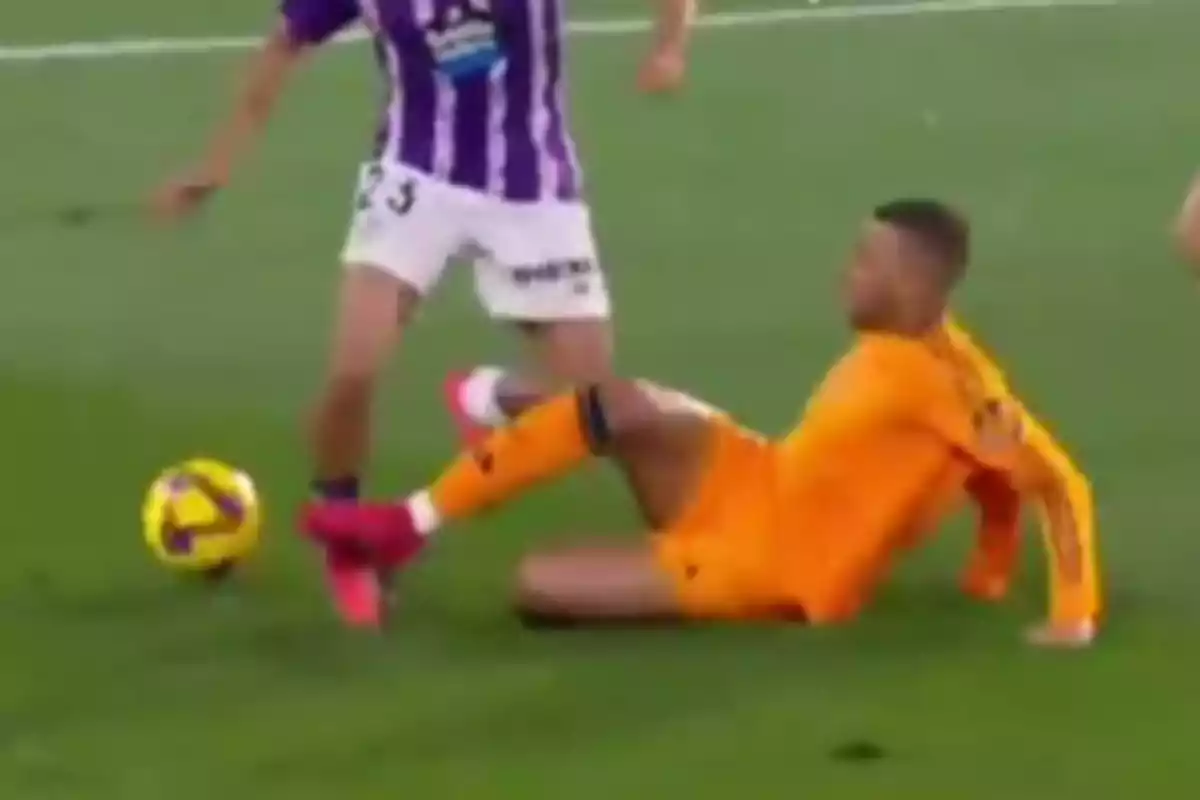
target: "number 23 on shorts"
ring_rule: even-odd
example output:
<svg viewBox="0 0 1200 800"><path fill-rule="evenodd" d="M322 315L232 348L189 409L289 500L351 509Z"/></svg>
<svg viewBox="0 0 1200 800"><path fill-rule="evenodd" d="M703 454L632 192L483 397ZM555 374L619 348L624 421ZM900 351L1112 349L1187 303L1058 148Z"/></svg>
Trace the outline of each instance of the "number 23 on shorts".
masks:
<svg viewBox="0 0 1200 800"><path fill-rule="evenodd" d="M390 185L385 181L386 172L379 163L372 163L364 168L355 200L355 211L362 213L381 206L397 216L405 216L411 212L417 201L417 188L415 180L408 179Z"/></svg>

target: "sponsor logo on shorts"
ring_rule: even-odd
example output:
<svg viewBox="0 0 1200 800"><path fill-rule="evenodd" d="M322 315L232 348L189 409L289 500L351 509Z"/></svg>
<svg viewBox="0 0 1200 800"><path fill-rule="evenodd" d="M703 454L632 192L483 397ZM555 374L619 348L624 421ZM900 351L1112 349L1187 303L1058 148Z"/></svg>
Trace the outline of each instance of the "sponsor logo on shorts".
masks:
<svg viewBox="0 0 1200 800"><path fill-rule="evenodd" d="M572 259L568 260L553 261L538 265L522 265L511 269L512 280L521 288L529 288L536 284L547 284L568 281L572 281L572 290L577 294L587 294L592 288L591 276L598 270L595 262L589 259Z"/></svg>

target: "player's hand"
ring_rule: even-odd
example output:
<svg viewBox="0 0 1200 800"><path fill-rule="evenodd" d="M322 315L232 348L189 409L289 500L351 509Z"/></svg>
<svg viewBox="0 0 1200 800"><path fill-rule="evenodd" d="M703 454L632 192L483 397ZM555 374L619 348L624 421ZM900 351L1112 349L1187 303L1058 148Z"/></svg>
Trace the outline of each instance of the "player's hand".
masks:
<svg viewBox="0 0 1200 800"><path fill-rule="evenodd" d="M664 94L676 91L682 87L686 76L687 66L686 56L682 50L674 48L658 48L649 54L641 66L638 77L638 86L641 91L650 94Z"/></svg>
<svg viewBox="0 0 1200 800"><path fill-rule="evenodd" d="M1026 637L1029 644L1040 648L1073 650L1086 648L1092 644L1096 636L1096 624L1090 620L1072 623L1063 623L1049 622L1034 627L1027 631Z"/></svg>
<svg viewBox="0 0 1200 800"><path fill-rule="evenodd" d="M157 219L164 221L175 221L195 213L225 184L225 176L215 169L199 168L185 173L172 179L157 189L151 199L151 211Z"/></svg>
<svg viewBox="0 0 1200 800"><path fill-rule="evenodd" d="M961 587L964 593L969 597L983 603L997 603L1003 600L1009 592L1010 582L1008 575L1002 573L986 564L972 564L963 577Z"/></svg>

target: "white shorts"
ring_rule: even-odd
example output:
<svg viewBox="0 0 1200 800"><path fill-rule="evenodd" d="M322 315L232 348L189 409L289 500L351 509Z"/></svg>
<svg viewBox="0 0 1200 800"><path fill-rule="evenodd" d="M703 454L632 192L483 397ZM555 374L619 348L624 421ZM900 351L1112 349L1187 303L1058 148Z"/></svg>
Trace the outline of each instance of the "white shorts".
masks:
<svg viewBox="0 0 1200 800"><path fill-rule="evenodd" d="M611 300L598 258L587 205L549 200L522 204L458 187L398 164L370 162L362 167L355 202L355 210L342 259L348 267L369 266L382 270L426 294L435 288L452 259L463 258L474 263L476 291L483 306L491 316L507 319L541 321L609 317Z"/></svg>

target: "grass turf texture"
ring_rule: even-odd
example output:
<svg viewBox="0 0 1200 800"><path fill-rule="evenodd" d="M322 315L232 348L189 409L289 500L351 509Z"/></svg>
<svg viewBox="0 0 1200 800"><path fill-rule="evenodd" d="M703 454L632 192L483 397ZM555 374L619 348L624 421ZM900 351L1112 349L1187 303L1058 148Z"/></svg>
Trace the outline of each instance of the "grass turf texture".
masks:
<svg viewBox="0 0 1200 800"><path fill-rule="evenodd" d="M307 480L297 424L317 382L355 162L366 149L377 92L363 47L327 54L298 85L262 153L200 224L170 234L144 229L129 206L166 169L193 154L240 61L237 55L0 65L0 142L7 157L0 194L0 424L6 517L0 575L0 796L29 799L380 798L400 794L442 798L781 797L1026 798L1163 796L1200 778L1192 752L1200 651L1195 493L1200 385L1193 368L1197 313L1189 284L1170 260L1162 231L1195 159L1194 42L1200 11L1182 4L1095 11L1039 11L756 28L702 35L689 94L672 103L648 103L629 92L637 38L586 39L575 42L576 110L605 252L614 276L624 368L689 387L770 432L781 429L846 337L838 322L833 271L867 206L896 193L927 192L959 199L978 221L978 259L961 306L1095 477L1114 616L1101 647L1082 657L1027 652L1016 634L1043 610L1039 554L1009 606L973 608L951 586L966 544L965 527L904 567L863 624L837 633L774 629L548 635L523 632L505 614L507 575L519 551L570 532L607 534L634 528L628 505L612 479L597 471L447 537L405 584L400 625L382 641L345 634L331 622L309 554L289 534L289 515ZM222 587L180 584L151 565L136 531L140 492L161 466L203 452L248 468L265 492L271 528L260 561ZM438 414L435 385L445 368L515 353L475 312L465 276L455 277L414 332L381 407L375 489L395 492L423 479L452 449ZM267 15L230 0L181 8L139 0L114 0L65 13L48 5L5 4L0 25L9 44L124 35L242 33ZM581 15L635 11L637 4L577 3Z"/></svg>

